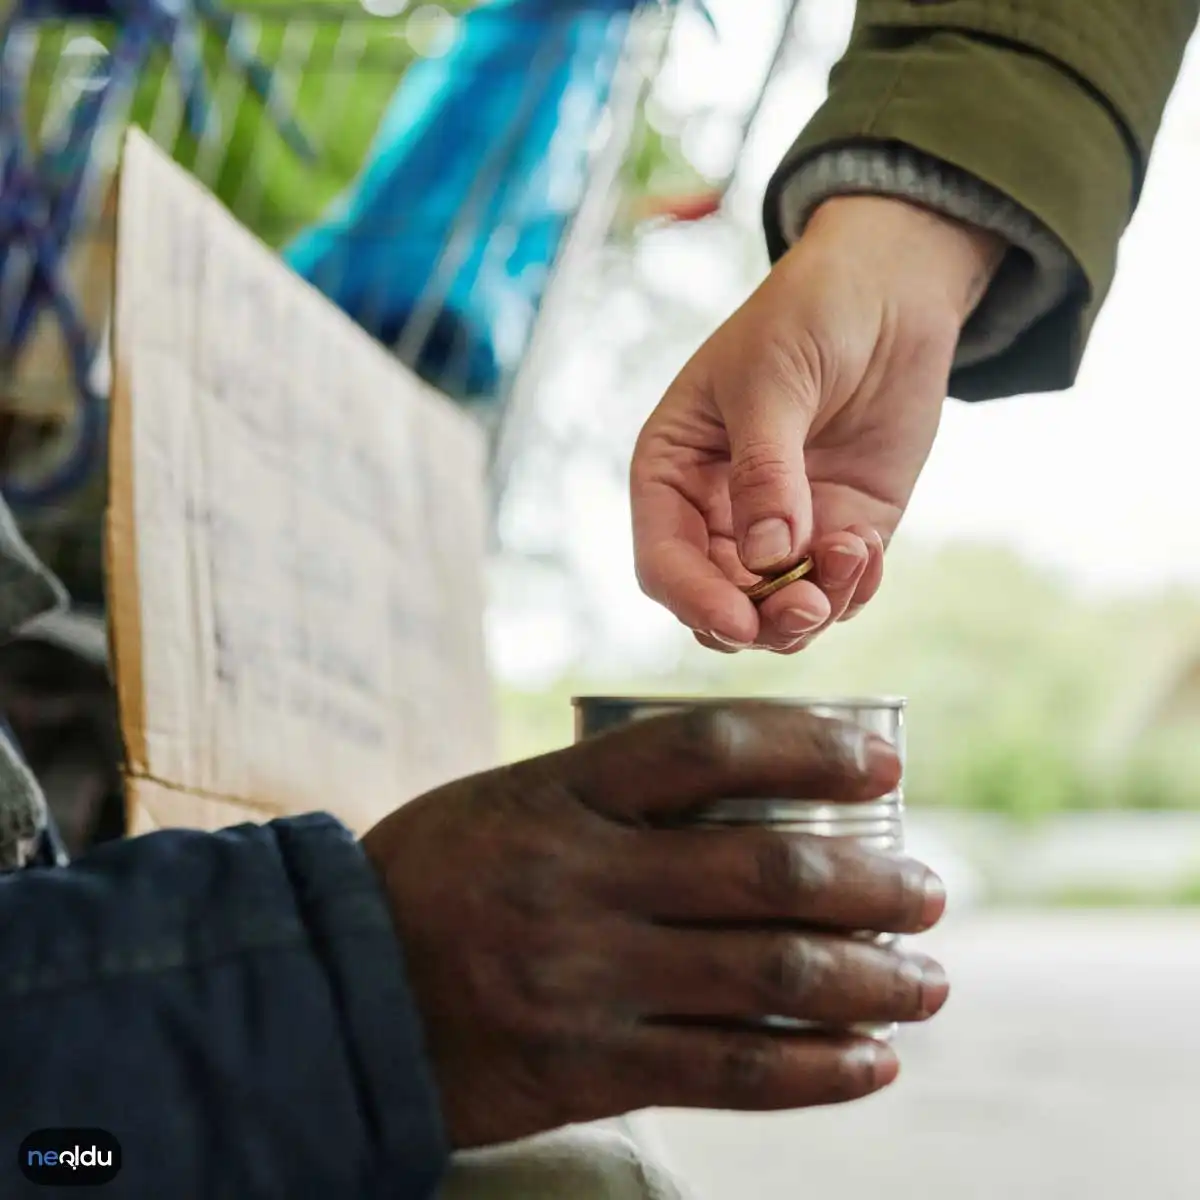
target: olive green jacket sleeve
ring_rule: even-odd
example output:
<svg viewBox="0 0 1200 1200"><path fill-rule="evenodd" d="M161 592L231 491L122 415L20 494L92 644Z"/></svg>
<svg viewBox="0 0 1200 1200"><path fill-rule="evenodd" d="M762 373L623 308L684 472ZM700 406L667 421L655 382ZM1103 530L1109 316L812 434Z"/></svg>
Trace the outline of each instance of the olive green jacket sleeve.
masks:
<svg viewBox="0 0 1200 1200"><path fill-rule="evenodd" d="M789 240L781 220L780 196L805 165L842 148L892 146L960 172L988 192L1004 197L1063 248L1079 268L1076 285L1066 288L1057 303L993 357L956 366L952 393L966 400L1062 389L1073 383L1088 336L1112 283L1119 241L1136 206L1161 118L1200 12L1198 0L860 0L849 48L831 74L829 95L771 182L764 210L772 256L783 254Z"/></svg>

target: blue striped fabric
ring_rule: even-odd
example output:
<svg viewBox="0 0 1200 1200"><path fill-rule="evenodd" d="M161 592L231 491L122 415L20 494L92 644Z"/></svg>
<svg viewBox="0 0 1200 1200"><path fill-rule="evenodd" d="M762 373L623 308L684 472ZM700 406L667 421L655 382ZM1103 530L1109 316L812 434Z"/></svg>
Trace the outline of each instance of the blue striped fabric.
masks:
<svg viewBox="0 0 1200 1200"><path fill-rule="evenodd" d="M66 273L67 252L96 199L88 190L93 146L98 133L113 121L124 121L143 72L157 50L167 49L183 94L187 122L196 136L206 131L210 112L200 40L206 28L224 41L229 59L265 103L271 96L271 72L243 47L237 22L214 0L18 0L0 22L0 51L16 28L32 22L73 18L110 19L118 29L109 60L97 71L96 88L84 89L60 135L44 146L30 146L21 124L23 101L13 82L0 71L0 281L7 303L0 315L0 363L16 363L44 311L51 310L63 334L79 399L79 420L72 452L46 477L31 485L6 480L3 488L6 499L17 509L34 509L58 503L85 484L100 454L106 419L103 397L95 394L90 375L100 331L84 327ZM315 153L297 124L270 104L266 107L285 141L299 154L311 159Z"/></svg>

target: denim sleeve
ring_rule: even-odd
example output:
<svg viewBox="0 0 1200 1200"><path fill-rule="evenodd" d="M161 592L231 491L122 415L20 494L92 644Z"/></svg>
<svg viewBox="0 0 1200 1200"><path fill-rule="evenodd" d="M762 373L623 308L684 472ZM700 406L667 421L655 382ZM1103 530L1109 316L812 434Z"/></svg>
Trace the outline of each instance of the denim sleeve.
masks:
<svg viewBox="0 0 1200 1200"><path fill-rule="evenodd" d="M437 1189L448 1152L416 1012L405 979L401 950L374 873L350 833L330 817L316 815L206 834L172 830L104 846L67 867L29 869L0 877L0 1150L0 1196L47 1194L17 1174L17 1149L29 1132L51 1128L100 1128L117 1137L123 1167L105 1194L136 1200L425 1200Z"/></svg>

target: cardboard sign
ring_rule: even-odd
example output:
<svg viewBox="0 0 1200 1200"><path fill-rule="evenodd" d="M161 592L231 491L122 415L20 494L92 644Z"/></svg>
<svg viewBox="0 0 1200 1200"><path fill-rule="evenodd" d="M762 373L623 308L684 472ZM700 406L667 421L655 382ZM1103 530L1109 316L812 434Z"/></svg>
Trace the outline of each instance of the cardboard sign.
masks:
<svg viewBox="0 0 1200 1200"><path fill-rule="evenodd" d="M114 663L127 756L130 832L166 827L219 828L236 822L316 810L331 812L360 833L392 809L437 784L494 765L493 723L482 627L485 506L483 435L467 417L425 386L248 233L203 189L135 130L126 143L119 193L107 554Z"/></svg>

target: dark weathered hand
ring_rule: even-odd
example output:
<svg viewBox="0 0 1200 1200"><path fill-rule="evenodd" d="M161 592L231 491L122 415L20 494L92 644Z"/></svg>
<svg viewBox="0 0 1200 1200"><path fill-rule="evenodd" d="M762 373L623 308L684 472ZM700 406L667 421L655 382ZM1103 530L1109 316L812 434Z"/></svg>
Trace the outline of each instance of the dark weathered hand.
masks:
<svg viewBox="0 0 1200 1200"><path fill-rule="evenodd" d="M698 710L648 720L550 755L453 783L398 810L367 835L363 846L383 878L404 949L452 1140L457 1147L485 1145L655 1105L765 1111L852 1100L889 1084L899 1068L891 1048L852 1034L781 1034L741 1027L736 1022L774 1013L843 1028L857 1022L922 1021L943 1006L949 987L934 961L849 938L850 931L915 932L933 926L944 910L941 881L919 863L881 856L846 843L755 828L728 830L668 827L702 803L731 795L867 800L888 792L898 780L899 764L887 744L848 726L777 706L752 704Z"/></svg>

